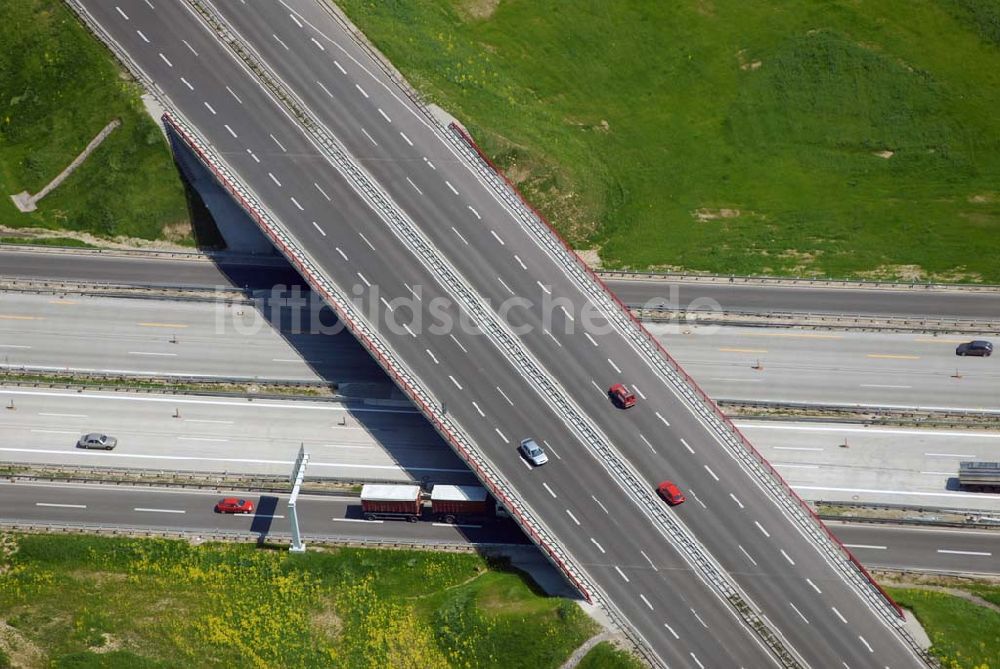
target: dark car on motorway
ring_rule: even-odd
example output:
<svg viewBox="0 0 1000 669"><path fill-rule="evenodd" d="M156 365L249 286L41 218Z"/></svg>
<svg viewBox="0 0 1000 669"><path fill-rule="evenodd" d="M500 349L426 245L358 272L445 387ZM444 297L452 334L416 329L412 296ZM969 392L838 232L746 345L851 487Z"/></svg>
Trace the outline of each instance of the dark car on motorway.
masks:
<svg viewBox="0 0 1000 669"><path fill-rule="evenodd" d="M117 445L117 438L99 433L90 433L81 437L76 444L78 448L92 449L111 450Z"/></svg>
<svg viewBox="0 0 1000 669"><path fill-rule="evenodd" d="M662 499L670 506L675 506L684 502L686 498L677 486L673 482L665 481L658 485L657 492Z"/></svg>
<svg viewBox="0 0 1000 669"><path fill-rule="evenodd" d="M987 357L991 355L993 351L993 343L983 340L973 340L973 341L962 343L956 349L956 355L961 356L983 356Z"/></svg>
<svg viewBox="0 0 1000 669"><path fill-rule="evenodd" d="M215 513L243 514L252 513L254 509L254 505L252 501L233 497L228 498L224 498L215 505Z"/></svg>

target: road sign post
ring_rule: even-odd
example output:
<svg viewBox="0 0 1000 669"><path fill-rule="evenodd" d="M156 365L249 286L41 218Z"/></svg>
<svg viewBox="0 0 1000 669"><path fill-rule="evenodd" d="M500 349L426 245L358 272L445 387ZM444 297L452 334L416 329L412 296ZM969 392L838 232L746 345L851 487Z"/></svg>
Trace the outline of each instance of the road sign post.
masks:
<svg viewBox="0 0 1000 669"><path fill-rule="evenodd" d="M289 515L292 535L292 544L289 550L297 553L305 551L305 545L302 541L300 531L297 515L296 505L301 485L303 481L307 463L310 456L304 451L304 443L300 447L290 479L293 485L288 504Z"/></svg>

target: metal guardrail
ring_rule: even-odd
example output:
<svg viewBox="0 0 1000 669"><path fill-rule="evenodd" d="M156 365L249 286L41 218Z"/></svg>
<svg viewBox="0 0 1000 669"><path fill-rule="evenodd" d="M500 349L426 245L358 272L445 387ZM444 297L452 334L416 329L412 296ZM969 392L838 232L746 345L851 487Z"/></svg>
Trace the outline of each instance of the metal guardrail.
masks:
<svg viewBox="0 0 1000 669"><path fill-rule="evenodd" d="M552 540L548 531L521 502L515 503L513 492L485 457L475 449L474 444L447 418L440 414L437 407L424 388L402 364L332 284L323 279L316 269L315 263L303 252L287 230L283 229L255 197L240 186L228 168L206 144L197 139L190 126L179 118L177 114L168 112L164 117L165 121L213 172L219 181L256 221L282 252L302 273L313 287L333 305L347 326L405 392L417 403L435 426L456 450L476 471L501 502L505 504L525 530L529 533L586 597L593 591L593 586L586 587L587 579ZM324 135L320 125L315 124L302 106L279 86L266 68L235 37L227 27L216 21L214 27L217 33L298 118L301 123L320 138L329 155L333 154L335 164L360 178L365 176L340 153L335 139ZM765 632L762 636L790 666L795 664L776 637L769 635L766 624L752 610L746 611L740 605L742 598L736 595L735 607L756 630ZM721 580L711 584L718 589L728 587L735 595L735 590L722 575L721 570L705 569L713 565L709 555L696 553L702 573L714 571ZM99 27L78 4L74 3L85 22L111 45L127 65L131 62L126 55ZM405 233L404 238L418 247L426 243L415 230L397 227L397 233ZM691 537L684 537L681 528L664 523L673 533L674 542L683 537L690 543L692 548L698 547ZM199 0L188 0L211 23L215 18ZM626 465L615 457L612 463L620 468L617 473L635 476ZM424 261L430 261L440 272L449 270L433 254ZM377 202L382 194L369 182L364 190L369 197L376 196ZM585 433L593 427L584 419L577 429L584 428ZM564 251L569 259L575 258L567 247ZM610 293L605 293L597 302L605 301ZM501 329L493 335L506 335ZM605 608L614 609L605 601ZM537 225L538 218L530 220Z"/></svg>
<svg viewBox="0 0 1000 669"><path fill-rule="evenodd" d="M508 509L522 528L588 600L598 600L623 629L628 630L624 617L601 595L591 581L551 537L551 533L534 513L528 509L487 458L459 428L443 415L437 404L380 340L376 342L373 332L365 332L367 325L356 323L353 316L342 313L342 319L389 374L422 410L432 423L457 452L473 469L498 500ZM471 291L440 259L429 244L409 221L404 221L389 203L388 199L348 157L335 139L324 131L318 123L310 121L303 123L320 141L334 165L343 170L349 181L360 181L360 192L384 217L398 236L414 250L431 272L445 273L446 279L441 282L459 290L473 314L483 310ZM288 108L302 120L305 108L290 100L291 96L281 89L266 68L249 51L229 43L239 56ZM322 288L318 273L306 268L302 254L276 236L271 237L317 290L336 306L335 291ZM222 27L221 35L228 41L235 39L232 32ZM204 7L198 0L189 0L193 5ZM648 655L652 663L656 656ZM639 639L632 639L639 645Z"/></svg>
<svg viewBox="0 0 1000 669"><path fill-rule="evenodd" d="M93 281L40 279L36 278L0 275L0 291L9 292L38 293L61 293L113 297L124 297L132 299L165 299L189 301L220 302L247 304L253 304L252 296L248 291L227 286L212 286L192 284L163 284L151 282L117 283Z"/></svg>
<svg viewBox="0 0 1000 669"><path fill-rule="evenodd" d="M957 408L953 409L925 408L918 406L889 406L861 404L837 404L758 400L731 398L715 398L716 403L721 406L734 409L745 408L768 410L780 410L839 413L868 414L877 417L895 417L916 420L951 419L969 419L989 421L1000 421L1000 409L991 410L985 409L974 410Z"/></svg>
<svg viewBox="0 0 1000 669"><path fill-rule="evenodd" d="M478 162L491 172L498 191L507 199L516 199L514 206L528 229L536 233L536 238L563 260L563 268L597 304L604 305L604 313L626 338L631 340L667 381L685 398L687 402L715 431L721 440L783 507L827 558L829 563L862 594L872 607L895 632L901 636L919 657L929 662L929 657L902 626L903 615L902 610L853 555L824 525L816 515L723 412L665 349L659 341L644 328L631 312L518 191L465 131L454 123L449 128L477 154Z"/></svg>
<svg viewBox="0 0 1000 669"><path fill-rule="evenodd" d="M64 467L42 464L7 461L0 463L0 478L12 481L57 481L101 485L112 487L164 487L195 490L200 489L214 490L229 489L281 493L291 489L287 475L251 474L241 474L224 471L176 470L118 467L88 467L84 466ZM321 495L325 494L348 495L353 493L345 490L331 490L329 486L359 487L364 484L399 484L400 480L374 477L306 476L303 485L303 493ZM414 482L428 489L434 482L430 476L424 476Z"/></svg>
<svg viewBox="0 0 1000 669"><path fill-rule="evenodd" d="M77 534L99 534L123 537L191 539L195 537L205 541L258 542L263 539L266 543L280 545L291 544L291 534L286 532L267 533L262 536L251 531L188 528L180 529L152 526L108 525L88 523L54 522L0 518L0 528L8 528L27 533L34 532ZM506 551L524 550L526 544L516 544L473 542L462 543L419 539L390 539L374 536L358 536L319 534L309 533L309 545L355 546L367 548L444 551L466 553L483 552L502 554Z"/></svg>
<svg viewBox="0 0 1000 669"><path fill-rule="evenodd" d="M1000 418L1000 409L938 409L922 407L918 405L910 406L886 406L874 404L870 405L854 403L825 403L821 404L800 402L754 400L731 398L720 398L715 401L721 405L784 409L827 411L835 412L848 410L853 411L862 411L879 415L906 415L910 416L931 415L938 415L996 420Z"/></svg>
<svg viewBox="0 0 1000 669"><path fill-rule="evenodd" d="M319 389L336 389L337 385L335 382L249 377L238 377L211 375L200 376L187 374L175 374L168 372L158 372L154 374L122 374L111 372L66 370L0 363L0 371L51 376L68 375L84 380L92 380L101 381L108 380L139 383L151 380L161 380L175 384L201 384L224 385L257 384L264 386L278 386ZM318 398L325 400L346 401L353 399L338 395ZM16 383L16 377L8 380L0 376L0 383ZM48 383L43 381L30 381L29 384L43 384ZM246 396L261 398L261 394L246 394ZM275 395L277 399L285 396Z"/></svg>
<svg viewBox="0 0 1000 669"><path fill-rule="evenodd" d="M200 0L189 0L212 26L214 30L317 139L335 165L438 281L450 290L481 329L534 386L541 389L540 393L602 459L609 470L646 513L657 520L670 539L707 583L735 608L748 625L756 631L786 666L799 666L799 662L786 648L780 637L749 603L747 598L717 562L677 520L663 511L662 506L652 496L641 477L614 449L610 442L569 398L568 394L544 370L523 345L482 301L456 270L443 260L419 228L395 207L388 195L358 166L340 144L290 91L285 89L278 78L235 34L221 19L210 12ZM597 589L577 566L567 569L569 558L560 548L553 546L553 554L558 554L557 563L589 599L594 598ZM432 415L439 411L437 405L428 398L421 402ZM612 608L611 603L602 597L604 608ZM497 471L490 474L496 479L502 480ZM500 497L514 497L512 490ZM537 533L537 529L529 527L529 534ZM476 448L470 439L469 448Z"/></svg>
<svg viewBox="0 0 1000 669"><path fill-rule="evenodd" d="M624 280L635 280L690 283L704 283L742 285L766 285L845 289L949 291L976 292L1000 292L1000 284L966 284L908 281L880 281L843 279L819 277L792 277L745 275L718 275L683 272L659 272L616 270L595 270L603 279Z"/></svg>
<svg viewBox="0 0 1000 669"><path fill-rule="evenodd" d="M650 307L630 303L626 305L638 320L657 323L666 322L682 322L686 325L708 325L827 328L863 330L927 331L979 333L988 333L1000 331L1000 320L956 318L929 316L872 315L837 313L780 311L720 311L699 310L691 311L668 308Z"/></svg>
<svg viewBox="0 0 1000 669"><path fill-rule="evenodd" d="M136 248L102 248L47 245L17 244L0 243L0 250L6 253L16 253L20 252L36 254L47 253L58 254L131 257L150 259L191 261L257 266L270 265L280 266L284 264L282 259L270 256L241 254L228 251L217 251L209 249L201 249L190 251ZM125 66L134 74L131 67ZM87 24L88 29L94 30Z"/></svg>

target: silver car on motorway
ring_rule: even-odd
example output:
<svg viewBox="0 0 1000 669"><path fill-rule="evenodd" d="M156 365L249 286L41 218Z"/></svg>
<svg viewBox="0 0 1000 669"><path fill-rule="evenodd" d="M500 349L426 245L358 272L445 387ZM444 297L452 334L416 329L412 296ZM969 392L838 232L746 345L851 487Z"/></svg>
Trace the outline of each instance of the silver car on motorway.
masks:
<svg viewBox="0 0 1000 669"><path fill-rule="evenodd" d="M522 456L530 463L535 466L539 466L548 462L548 456L540 446L531 438L526 438L520 442L519 451Z"/></svg>
<svg viewBox="0 0 1000 669"><path fill-rule="evenodd" d="M77 448L112 450L117 444L117 438L100 433L90 433L81 437L77 443Z"/></svg>

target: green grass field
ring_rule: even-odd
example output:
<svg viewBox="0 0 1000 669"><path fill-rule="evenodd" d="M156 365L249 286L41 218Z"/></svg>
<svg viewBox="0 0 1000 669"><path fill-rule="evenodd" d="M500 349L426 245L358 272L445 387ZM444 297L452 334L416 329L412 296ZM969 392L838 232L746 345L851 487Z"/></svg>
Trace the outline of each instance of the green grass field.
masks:
<svg viewBox="0 0 1000 669"><path fill-rule="evenodd" d="M888 591L900 605L913 611L930 637L933 645L932 650L946 669L997 669L1000 665L1000 614L958 597L943 593L902 587L888 587ZM993 586L992 591L995 597L997 589ZM976 588L967 588L974 593Z"/></svg>
<svg viewBox="0 0 1000 669"><path fill-rule="evenodd" d="M191 237L184 189L163 135L142 108L139 89L123 79L117 65L105 48L83 28L74 15L60 0L8 0L4 2L0 28L0 225L88 231L103 237L123 236L151 239L166 237L181 242ZM38 211L22 215L14 206L8 196L25 190L35 194L64 168L112 118L119 118L123 123L66 182L39 203Z"/></svg>
<svg viewBox="0 0 1000 669"><path fill-rule="evenodd" d="M611 0L411 0L407 2L338 1L352 19L427 97L453 112L577 247L599 247L606 266L676 268L712 272L922 278L1000 282L1000 42L1000 6L993 0L816 0L779 4L762 0Z"/></svg>
<svg viewBox="0 0 1000 669"><path fill-rule="evenodd" d="M361 549L318 550L297 555L245 545L207 545L196 547L180 541L113 539L99 536L6 535L0 537L0 664L61 669L106 668L170 669L185 667L325 667L379 669L386 667L507 667L531 669L558 667L597 627L572 601L540 596L519 573L490 567L475 555Z"/></svg>
<svg viewBox="0 0 1000 669"><path fill-rule="evenodd" d="M642 669L646 666L634 656L616 648L608 642L601 642L591 649L577 665L578 669Z"/></svg>

